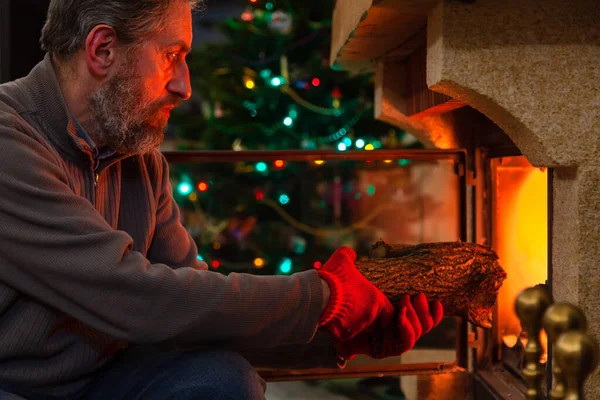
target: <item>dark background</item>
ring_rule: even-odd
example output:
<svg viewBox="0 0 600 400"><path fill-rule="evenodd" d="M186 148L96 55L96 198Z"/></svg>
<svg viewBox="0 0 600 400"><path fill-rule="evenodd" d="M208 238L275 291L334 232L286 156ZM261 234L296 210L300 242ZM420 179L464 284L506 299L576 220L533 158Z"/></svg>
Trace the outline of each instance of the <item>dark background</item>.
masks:
<svg viewBox="0 0 600 400"><path fill-rule="evenodd" d="M16 79L27 75L32 68L43 58L44 54L40 48L39 41L41 29L44 23L50 0L0 0L0 83ZM196 46L205 41L219 40L220 36L212 29L215 22L232 15L240 15L244 10L245 2L238 0L205 0L206 10L196 15L194 19L194 41L192 45Z"/></svg>
<svg viewBox="0 0 600 400"><path fill-rule="evenodd" d="M43 58L43 53L40 48L39 41L39 35L45 19L46 10L51 0L0 0L0 81L4 82L27 75L30 69Z"/></svg>

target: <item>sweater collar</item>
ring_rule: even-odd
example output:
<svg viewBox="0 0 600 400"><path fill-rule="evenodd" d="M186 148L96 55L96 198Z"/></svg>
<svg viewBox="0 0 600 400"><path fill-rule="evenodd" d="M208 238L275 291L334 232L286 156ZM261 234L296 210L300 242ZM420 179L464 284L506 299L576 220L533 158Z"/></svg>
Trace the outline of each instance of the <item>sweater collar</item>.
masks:
<svg viewBox="0 0 600 400"><path fill-rule="evenodd" d="M47 53L42 61L36 65L25 79L29 83L24 86L35 107L34 111L40 118L41 128L59 151L71 157L81 157L83 153L91 154L88 146L83 139L77 137L75 122L68 108L61 89L49 54Z"/></svg>
<svg viewBox="0 0 600 400"><path fill-rule="evenodd" d="M28 84L24 86L35 107L33 111L39 115L44 132L58 150L67 156L77 159L81 157L94 159L93 150L83 137L77 134L77 124L68 107L61 88L49 53L47 53L42 61L35 66L26 78ZM111 163L126 157L119 154L114 154L107 161Z"/></svg>

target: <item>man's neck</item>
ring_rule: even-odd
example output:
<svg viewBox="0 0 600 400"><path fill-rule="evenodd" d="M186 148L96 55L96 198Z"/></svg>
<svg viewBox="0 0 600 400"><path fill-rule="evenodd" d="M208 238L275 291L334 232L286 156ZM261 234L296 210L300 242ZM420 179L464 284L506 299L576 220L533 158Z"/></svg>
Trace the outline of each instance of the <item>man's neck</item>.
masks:
<svg viewBox="0 0 600 400"><path fill-rule="evenodd" d="M77 60L66 62L61 62L52 57L52 62L55 69L62 92L68 108L72 114L86 131L89 136L97 143L98 138L94 129L89 122L91 119L89 108L89 103L90 83L81 78L83 74L79 73L77 64Z"/></svg>

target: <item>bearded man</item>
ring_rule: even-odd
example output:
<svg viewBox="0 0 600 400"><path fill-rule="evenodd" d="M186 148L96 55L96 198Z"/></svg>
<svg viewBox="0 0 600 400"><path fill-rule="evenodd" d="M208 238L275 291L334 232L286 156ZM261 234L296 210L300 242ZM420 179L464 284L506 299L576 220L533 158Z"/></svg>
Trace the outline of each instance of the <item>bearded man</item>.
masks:
<svg viewBox="0 0 600 400"><path fill-rule="evenodd" d="M254 369L261 366L287 368L324 367L340 368L358 353L378 358L402 354L442 319L440 302L430 303L421 295L392 306L383 294L360 274L354 265L355 252L346 246L337 250L323 267L285 276L224 275L208 271L206 264L198 260L196 246L182 225L169 181L168 164L158 149L171 110L192 95L186 58L192 42L192 13L200 4L195 0L52 0L40 40L47 56L26 77L0 86L0 394L1 399L263 399L266 385Z"/></svg>

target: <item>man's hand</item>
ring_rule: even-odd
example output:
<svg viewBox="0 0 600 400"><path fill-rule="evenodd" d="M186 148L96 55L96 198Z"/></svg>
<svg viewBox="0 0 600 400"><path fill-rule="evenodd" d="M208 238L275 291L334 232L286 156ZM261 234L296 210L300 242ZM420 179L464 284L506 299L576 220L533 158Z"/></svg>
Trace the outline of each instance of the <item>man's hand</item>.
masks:
<svg viewBox="0 0 600 400"><path fill-rule="evenodd" d="M351 360L358 354L365 354L376 359L400 355L413 348L418 339L440 323L443 316L443 307L439 301L428 302L424 294L420 293L411 300L407 294L400 300L397 306L398 315L396 324L385 328L376 323L371 328L348 341L338 343L336 347L339 355L346 360Z"/></svg>
<svg viewBox="0 0 600 400"><path fill-rule="evenodd" d="M345 246L336 250L336 251L318 272L319 276L328 284L330 291L329 301L321 317L319 325L330 334L335 342L346 341L373 324L375 320L379 320L382 326L388 326L393 320L393 307L385 295L363 276L354 265L356 254L351 248Z"/></svg>

